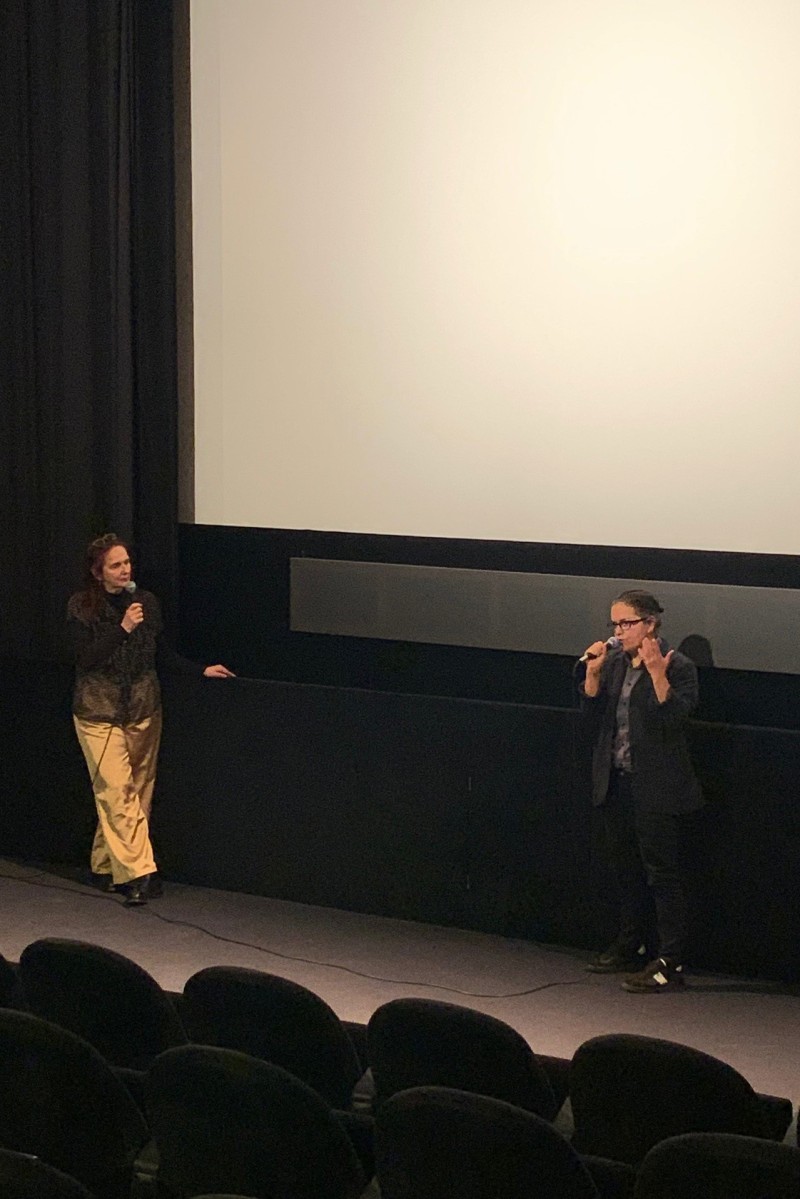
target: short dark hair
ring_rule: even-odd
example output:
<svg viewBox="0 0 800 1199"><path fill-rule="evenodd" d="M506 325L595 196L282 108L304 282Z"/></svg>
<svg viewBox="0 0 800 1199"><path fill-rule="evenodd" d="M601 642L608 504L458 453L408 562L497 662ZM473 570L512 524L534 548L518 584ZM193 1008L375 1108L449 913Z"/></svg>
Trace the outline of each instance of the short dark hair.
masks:
<svg viewBox="0 0 800 1199"><path fill-rule="evenodd" d="M614 603L623 603L634 609L639 617L646 618L652 618L655 622L655 628L659 629L661 622L661 616L664 610L655 596L651 593L643 589L627 589L615 598Z"/></svg>

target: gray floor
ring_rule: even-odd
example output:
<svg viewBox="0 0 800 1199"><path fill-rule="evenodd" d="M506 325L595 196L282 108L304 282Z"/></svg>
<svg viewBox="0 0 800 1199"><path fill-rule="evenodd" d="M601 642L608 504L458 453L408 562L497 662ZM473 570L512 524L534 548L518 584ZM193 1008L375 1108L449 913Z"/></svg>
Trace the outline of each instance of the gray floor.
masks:
<svg viewBox="0 0 800 1199"><path fill-rule="evenodd" d="M190 974L210 964L240 964L277 973L306 985L324 997L342 1019L365 1022L378 1005L397 996L424 995L477 1008L511 1023L540 1053L569 1057L584 1039L604 1032L623 1031L664 1037L700 1048L734 1065L758 1090L800 1101L800 994L780 985L692 974L685 993L635 997L619 990L619 979L585 973L586 954L488 935L350 913L229 892L167 884L165 896L141 909L125 909L117 896L101 894L57 872L0 860L0 953L14 961L29 942L46 935L86 939L124 953L146 968L166 990L180 990Z"/></svg>

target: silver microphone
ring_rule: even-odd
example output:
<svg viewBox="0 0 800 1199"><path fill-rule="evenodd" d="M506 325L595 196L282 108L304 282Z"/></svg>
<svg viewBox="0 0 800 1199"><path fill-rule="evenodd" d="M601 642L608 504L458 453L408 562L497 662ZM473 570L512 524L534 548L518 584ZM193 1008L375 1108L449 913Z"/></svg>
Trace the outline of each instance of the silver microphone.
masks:
<svg viewBox="0 0 800 1199"><path fill-rule="evenodd" d="M130 594L135 593L137 589L137 585L135 581L131 580L124 584L123 589Z"/></svg>
<svg viewBox="0 0 800 1199"><path fill-rule="evenodd" d="M610 636L605 643L608 649L614 649L619 647L621 643L619 638L615 636ZM579 662L584 663L591 660L594 660L598 655L587 650L578 660Z"/></svg>

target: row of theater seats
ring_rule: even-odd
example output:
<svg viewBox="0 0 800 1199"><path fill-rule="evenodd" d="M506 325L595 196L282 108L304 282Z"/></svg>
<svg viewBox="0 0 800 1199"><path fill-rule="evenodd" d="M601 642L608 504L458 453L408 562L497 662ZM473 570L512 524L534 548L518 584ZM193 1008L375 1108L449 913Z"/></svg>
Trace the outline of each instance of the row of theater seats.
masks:
<svg viewBox="0 0 800 1199"><path fill-rule="evenodd" d="M621 1034L592 1038L569 1061L537 1056L519 1034L499 1020L460 1006L423 999L397 999L379 1007L365 1027L344 1025L319 995L278 976L242 968L213 966L190 977L180 995L167 995L142 968L113 951L81 942L45 939L26 947L16 967L0 962L0 1198L189 1199L214 1193L268 1199L356 1199L369 1189L387 1199L598 1199L678 1199L787 1199L800 1197L800 1149L781 1143L792 1119L791 1101L756 1094L745 1079L724 1062L676 1043ZM568 1098L574 1126L571 1143L552 1124Z"/></svg>

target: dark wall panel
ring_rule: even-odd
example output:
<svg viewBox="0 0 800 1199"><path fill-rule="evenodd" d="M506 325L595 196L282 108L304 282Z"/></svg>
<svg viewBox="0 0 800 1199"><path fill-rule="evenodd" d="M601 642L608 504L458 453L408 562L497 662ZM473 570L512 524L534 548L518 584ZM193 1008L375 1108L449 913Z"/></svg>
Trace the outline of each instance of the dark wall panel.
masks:
<svg viewBox="0 0 800 1199"><path fill-rule="evenodd" d="M187 880L326 905L586 947L604 943L614 932L613 889L589 796L587 752L576 712L354 690L241 681L199 685L181 680L168 689L168 730L160 779L156 835L168 869ZM800 734L696 723L691 730L693 753L709 802L687 827L693 891L692 961L709 967L786 978L797 975L800 938L800 823L796 807L796 781L800 774Z"/></svg>
<svg viewBox="0 0 800 1199"><path fill-rule="evenodd" d="M589 833L591 821L576 745L574 721L569 712L340 689L248 682L198 685L180 680L167 690L169 732L162 757L156 839L168 871L193 881L380 914L587 945L610 931L610 907L597 897Z"/></svg>
<svg viewBox="0 0 800 1199"><path fill-rule="evenodd" d="M161 807L155 833L170 869L197 881L315 903L456 923L460 922L463 864L459 850L459 793L462 777L451 729L423 710L411 712L402 697L383 696L383 702L371 705L367 694L238 681L232 685L185 687L168 695L171 734L163 758L159 790L170 797ZM194 787L201 787L203 801L189 823Z"/></svg>
<svg viewBox="0 0 800 1199"><path fill-rule="evenodd" d="M613 890L588 798L587 751L575 711L238 679L225 681L179 678L165 686L166 723L153 826L157 854L167 875L187 882L587 948L603 944L614 931ZM695 723L691 728L693 752L709 803L691 829L693 912L690 960L699 967L792 980L800 979L800 824L796 800L800 763L800 735L794 732ZM69 716L69 671L5 662L2 677L5 720L0 723L0 853L46 861L86 862L93 824L93 803Z"/></svg>

